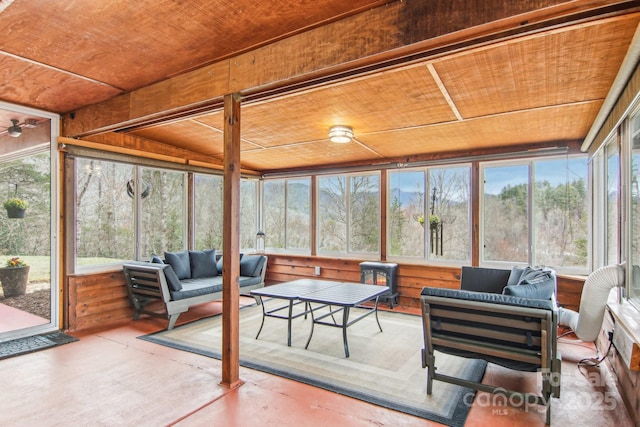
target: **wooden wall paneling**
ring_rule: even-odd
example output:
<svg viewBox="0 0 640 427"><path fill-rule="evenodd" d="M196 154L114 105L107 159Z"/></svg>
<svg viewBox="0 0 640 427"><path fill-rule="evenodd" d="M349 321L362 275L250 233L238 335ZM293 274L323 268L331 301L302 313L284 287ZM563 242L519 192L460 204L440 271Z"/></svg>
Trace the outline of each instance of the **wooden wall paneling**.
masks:
<svg viewBox="0 0 640 427"><path fill-rule="evenodd" d="M119 270L115 272L68 276L67 282L69 307L69 329L74 331L104 327L128 321L132 318L133 311L129 304L124 275ZM278 254L269 253L266 277L267 284L271 284L303 278L317 278L325 280L360 282L360 260ZM426 286L455 289L459 288L461 271L460 267L449 267L408 264L399 264L398 272L399 298L400 305L411 307L420 307L420 291ZM558 301L564 307L578 311L584 278L572 276L558 276ZM314 266L321 266L321 276L314 276Z"/></svg>
<svg viewBox="0 0 640 427"><path fill-rule="evenodd" d="M269 254L269 260L266 278L267 283L275 283L305 278L317 278L327 280L336 280L360 282L360 260L288 255L282 254ZM398 285L400 304L412 307L419 306L420 292L424 286L444 288L460 289L461 268L411 264L399 264L398 271ZM578 312L584 278L571 276L558 276L558 300L561 305ZM320 276L314 276L314 266L320 266L321 272Z"/></svg>
<svg viewBox="0 0 640 427"><path fill-rule="evenodd" d="M132 320L133 310L129 303L123 271L115 271L103 273L84 275L70 275L67 279L69 298L69 330L76 331L83 331L107 327Z"/></svg>
<svg viewBox="0 0 640 427"><path fill-rule="evenodd" d="M75 292L72 296L69 291L69 280L68 275L74 271L74 266L76 254L76 223L76 192L77 172L75 166L75 159L68 158L62 153L59 155L64 158L61 163L62 169L61 174L64 185L61 191L61 234L62 238L61 247L61 277L59 283L64 284L62 291L62 298L63 305L61 305L62 319L62 328L69 328L71 319L76 319L75 308ZM69 307L68 311L64 307ZM74 300L70 301L73 296Z"/></svg>
<svg viewBox="0 0 640 427"><path fill-rule="evenodd" d="M617 348L613 345L607 355L606 360L613 372L616 379L616 384L620 391L624 403L636 425L640 425L640 389L638 385L640 382L640 371L633 371L628 368ZM607 332L615 329L616 322L610 311L606 309L602 329L595 343L602 354L609 348L609 341Z"/></svg>

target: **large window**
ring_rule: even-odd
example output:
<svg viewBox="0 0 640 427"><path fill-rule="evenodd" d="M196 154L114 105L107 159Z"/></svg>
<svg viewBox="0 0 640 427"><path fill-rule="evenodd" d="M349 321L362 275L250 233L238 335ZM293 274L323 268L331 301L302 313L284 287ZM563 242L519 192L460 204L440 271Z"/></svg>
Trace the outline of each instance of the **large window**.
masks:
<svg viewBox="0 0 640 427"><path fill-rule="evenodd" d="M388 241L388 252L390 256L414 257L438 260L465 261L469 259L470 249L470 238L469 219L470 169L468 165L457 167L442 167L423 170L389 172Z"/></svg>
<svg viewBox="0 0 640 427"><path fill-rule="evenodd" d="M526 263L529 257L528 230L529 192L529 166L525 165L494 166L484 168L483 217L483 231L481 240L483 245L483 261L487 262L498 261L506 261Z"/></svg>
<svg viewBox="0 0 640 427"><path fill-rule="evenodd" d="M565 268L570 268L574 267L583 269L587 267L588 255L587 238L588 234L587 193L587 166L585 157L571 159L541 160L533 163L535 180L533 209L534 221L533 229L534 233L533 237L535 264L550 265Z"/></svg>
<svg viewBox="0 0 640 427"><path fill-rule="evenodd" d="M414 171L390 172L388 176L389 183L387 220L388 226L388 255L395 256L425 258L425 233L424 229L425 219L425 170L416 170Z"/></svg>
<svg viewBox="0 0 640 427"><path fill-rule="evenodd" d="M186 207L185 194L185 173L151 168L141 168L142 178L139 186L135 191L135 195L139 190L141 205L141 219L140 250L139 257L147 258L154 254L162 254L166 251L178 251L186 247L185 242ZM134 187L137 181L133 179L131 182Z"/></svg>
<svg viewBox="0 0 640 427"><path fill-rule="evenodd" d="M606 263L615 263L619 261L620 242L618 228L619 205L620 201L619 193L620 181L620 155L617 142L617 138L612 138L607 144L605 148L606 156L606 197L605 201L606 211Z"/></svg>
<svg viewBox="0 0 640 427"><path fill-rule="evenodd" d="M263 191L263 217L267 249L272 250L285 249L291 251L309 252L310 248L311 202L310 178L298 178L296 179L270 180L264 182Z"/></svg>
<svg viewBox="0 0 640 427"><path fill-rule="evenodd" d="M195 174L194 179L195 205L194 212L195 234L195 249L199 250L215 248L222 249L223 231L223 177L213 175Z"/></svg>
<svg viewBox="0 0 640 427"><path fill-rule="evenodd" d="M380 201L379 174L355 174L351 175L318 177L318 253L344 253L377 254L379 250L380 216Z"/></svg>
<svg viewBox="0 0 640 427"><path fill-rule="evenodd" d="M588 220L586 179L587 170L586 157L565 157L553 159L545 159L506 164L488 164L483 167L483 181L481 253L483 262L522 263L547 265L562 270L586 271L588 258L587 253Z"/></svg>
<svg viewBox="0 0 640 427"><path fill-rule="evenodd" d="M134 167L130 165L91 159L82 159L77 159L76 207L77 211L76 234L77 255L76 262L78 266L100 265L134 258L135 225L134 220L134 200L133 195L135 191L132 179L134 172Z"/></svg>
<svg viewBox="0 0 640 427"><path fill-rule="evenodd" d="M257 213L258 207L258 181L254 180L241 180L240 221L240 247L242 251L246 250L255 249L256 243L256 234L258 230L258 217Z"/></svg>
<svg viewBox="0 0 640 427"><path fill-rule="evenodd" d="M166 251L182 250L185 246L186 226L185 182L186 173L154 168L148 168L110 161L82 158L77 158L76 207L77 212L76 243L77 250L76 265L82 268L101 266L133 259L147 259L153 254L161 255Z"/></svg>
<svg viewBox="0 0 640 427"><path fill-rule="evenodd" d="M630 156L630 168L629 172L631 185L629 193L630 205L630 251L629 258L633 267L631 270L631 282L629 288L629 295L635 302L640 304L640 209L640 113L636 113L630 120L630 140L631 145Z"/></svg>
<svg viewBox="0 0 640 427"><path fill-rule="evenodd" d="M223 176L193 173L193 187L194 199L192 217L194 243L192 248L187 241L190 207L187 203L187 180L188 172L140 166L122 163L83 158L77 158L77 224L76 237L77 253L76 264L81 267L97 267L133 259L149 259L152 254L163 255L165 251L180 251L186 248L195 249L210 249L223 250ZM257 180L242 179L240 190L240 248L244 251L254 249L258 227Z"/></svg>

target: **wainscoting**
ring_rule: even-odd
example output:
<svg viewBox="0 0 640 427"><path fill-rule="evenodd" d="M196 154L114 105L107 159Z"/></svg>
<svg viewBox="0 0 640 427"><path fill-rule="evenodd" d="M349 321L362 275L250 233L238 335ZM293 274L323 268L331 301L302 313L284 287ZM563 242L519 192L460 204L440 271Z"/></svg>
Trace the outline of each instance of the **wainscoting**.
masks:
<svg viewBox="0 0 640 427"><path fill-rule="evenodd" d="M67 277L66 297L68 301L65 322L66 328L72 331L99 329L131 321L133 311L129 305L125 284L125 279L121 270L93 274L72 275ZM308 277L330 280L360 282L360 260L274 254L269 253L266 277L266 284L283 282ZM399 305L410 308L419 308L421 289L425 286L448 288L459 288L461 267L449 267L403 264L399 264L398 272ZM577 311L585 278L558 276L558 300L561 305ZM315 276L315 267L320 267L320 274Z"/></svg>

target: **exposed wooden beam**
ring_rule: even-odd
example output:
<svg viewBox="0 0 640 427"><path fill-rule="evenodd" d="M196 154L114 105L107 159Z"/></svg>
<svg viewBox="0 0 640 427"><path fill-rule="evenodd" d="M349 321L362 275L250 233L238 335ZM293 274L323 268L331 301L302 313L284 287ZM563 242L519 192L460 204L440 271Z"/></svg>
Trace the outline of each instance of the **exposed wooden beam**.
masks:
<svg viewBox="0 0 640 427"><path fill-rule="evenodd" d="M223 233L223 246L225 255L223 259L223 287L222 348L222 378L221 385L231 388L237 387L243 384L239 377L239 265L240 243L240 96L235 94L225 96L224 105L224 202L223 222L225 225Z"/></svg>
<svg viewBox="0 0 640 427"><path fill-rule="evenodd" d="M112 132L86 137L86 139L76 139L61 137L59 142L67 144L105 150L118 153L139 156L183 164L214 169L219 170L223 170L224 166L223 161L216 157L195 153L191 151L151 140L126 134ZM249 169L242 169L241 173L247 175L252 175L256 176L260 173Z"/></svg>
<svg viewBox="0 0 640 427"><path fill-rule="evenodd" d="M315 28L226 60L221 61L65 115L62 135L79 137L172 118L194 115L220 103L224 94L237 92L246 95L262 96L324 79L333 79L383 65L388 66L395 61L407 61L414 57L422 59L467 47L473 44L484 43L587 19L599 15L616 13L636 6L634 1L587 1L533 0L523 1L487 0L472 2L461 0L434 1L430 2L406 0L381 6L321 27Z"/></svg>

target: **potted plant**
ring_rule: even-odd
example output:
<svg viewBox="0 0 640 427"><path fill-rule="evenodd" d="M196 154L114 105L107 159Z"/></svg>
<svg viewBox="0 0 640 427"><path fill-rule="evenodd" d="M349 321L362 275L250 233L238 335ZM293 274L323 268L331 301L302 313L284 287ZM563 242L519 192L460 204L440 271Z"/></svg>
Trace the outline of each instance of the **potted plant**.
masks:
<svg viewBox="0 0 640 427"><path fill-rule="evenodd" d="M30 267L27 263L18 257L14 257L7 260L4 268L0 268L0 280L5 298L22 295L26 294L26 288L28 283L28 279Z"/></svg>
<svg viewBox="0 0 640 427"><path fill-rule="evenodd" d="M439 216L432 214L430 215L429 216L429 220L430 228L432 229L436 229L440 223L440 219Z"/></svg>
<svg viewBox="0 0 640 427"><path fill-rule="evenodd" d="M24 218L26 209L28 208L28 202L22 199L18 198L11 198L2 203L7 212L9 218Z"/></svg>

